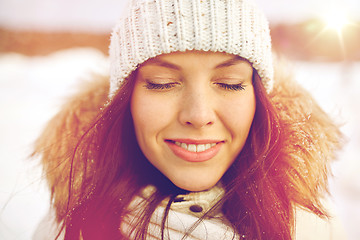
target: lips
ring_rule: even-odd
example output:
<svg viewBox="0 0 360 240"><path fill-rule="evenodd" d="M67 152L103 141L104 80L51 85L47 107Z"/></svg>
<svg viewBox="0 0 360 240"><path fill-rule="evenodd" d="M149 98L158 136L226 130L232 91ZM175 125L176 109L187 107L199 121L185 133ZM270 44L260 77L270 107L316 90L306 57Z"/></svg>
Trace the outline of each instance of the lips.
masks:
<svg viewBox="0 0 360 240"><path fill-rule="evenodd" d="M182 148L191 152L203 152L207 150L216 145L216 143L198 144L189 144L181 142L175 141L174 143Z"/></svg>
<svg viewBox="0 0 360 240"><path fill-rule="evenodd" d="M177 139L175 140L167 140L165 141L174 154L184 160L191 162L201 162L209 160L217 155L221 148L224 142L223 141L205 140L191 140L185 139L181 140Z"/></svg>

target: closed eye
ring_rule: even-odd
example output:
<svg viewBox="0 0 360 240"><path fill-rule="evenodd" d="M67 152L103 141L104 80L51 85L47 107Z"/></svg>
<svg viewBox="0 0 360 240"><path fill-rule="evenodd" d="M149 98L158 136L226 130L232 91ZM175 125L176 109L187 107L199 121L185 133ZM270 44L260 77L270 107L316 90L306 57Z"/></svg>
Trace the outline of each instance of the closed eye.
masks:
<svg viewBox="0 0 360 240"><path fill-rule="evenodd" d="M147 81L146 85L145 86L146 89L153 90L167 90L172 88L179 83L172 82L170 83L158 84L160 83L154 83Z"/></svg>
<svg viewBox="0 0 360 240"><path fill-rule="evenodd" d="M234 91L238 91L245 90L245 88L246 86L241 83L239 84L230 84L220 83L216 83L218 86L226 90Z"/></svg>

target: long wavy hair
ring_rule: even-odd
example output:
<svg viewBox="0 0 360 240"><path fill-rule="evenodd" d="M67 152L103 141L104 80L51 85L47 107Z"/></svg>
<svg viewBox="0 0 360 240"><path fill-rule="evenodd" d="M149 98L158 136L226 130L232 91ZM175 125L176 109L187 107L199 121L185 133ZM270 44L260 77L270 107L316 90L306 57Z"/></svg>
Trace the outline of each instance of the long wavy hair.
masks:
<svg viewBox="0 0 360 240"><path fill-rule="evenodd" d="M160 202L167 197L171 199L184 191L174 186L171 182L149 163L142 153L136 141L130 109L130 102L136 71L125 82L110 104L105 107L97 118L79 140L71 157L72 165L70 169L69 191L67 208L62 218L65 231L65 239L79 239L80 235L85 239L123 239L119 230L122 218L128 213L127 208L133 197L139 193L140 189L147 185L152 184L156 186L157 190L145 209L134 231L137 239L145 239L150 218L153 212ZM221 181L225 189L225 195L221 202L224 215L233 226L237 233L250 239L291 239L293 215L290 201L282 183L282 177L277 165L282 138L281 123L257 73L254 72L253 81L256 98L256 112L248 138L242 151L223 177ZM74 189L74 179L78 179L77 174L82 175L79 189ZM84 164L75 164L80 162Z"/></svg>
<svg viewBox="0 0 360 240"><path fill-rule="evenodd" d="M122 220L128 213L128 206L141 189L150 184L155 185L157 190L149 200L133 230L136 239L146 239L149 221L157 206L166 198L170 199L162 224L162 230L164 234L166 216L172 202L179 193L184 195L185 191L175 186L145 158L137 144L130 109L130 101L136 75L136 70L127 79L111 102L104 107L81 131L80 137L71 138L71 134L58 133L68 139L69 145L63 146L65 154L57 157L63 159L58 166L52 166L54 161L44 163L49 170L48 175L56 168L60 168L64 161L68 167L50 183L53 199L55 203L57 221L62 223L57 239L61 233L65 233L65 239L126 239L119 230ZM287 123L280 119L277 109L264 88L258 74L254 70L253 81L256 99L256 112L247 141L240 154L221 179L226 194L213 209L221 205L224 216L233 227L234 231L247 239L291 239L294 233L294 202L321 216L326 216L316 193L311 189L315 184L315 178L303 179L295 169L296 161L290 162L284 148L285 143L284 128L288 133L293 127L286 126ZM44 158L55 157L44 149ZM193 230L201 220L205 218L208 212L189 231ZM61 191L55 191L54 188L61 186ZM183 234L185 238L191 232ZM319 170L324 165L319 164ZM68 196L65 200L61 196ZM49 132L54 130L49 128Z"/></svg>

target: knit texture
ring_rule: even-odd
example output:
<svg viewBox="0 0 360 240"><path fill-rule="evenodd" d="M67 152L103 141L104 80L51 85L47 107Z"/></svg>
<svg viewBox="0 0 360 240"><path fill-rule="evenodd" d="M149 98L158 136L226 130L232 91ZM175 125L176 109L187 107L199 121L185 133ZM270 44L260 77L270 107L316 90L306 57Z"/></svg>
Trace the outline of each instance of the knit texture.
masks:
<svg viewBox="0 0 360 240"><path fill-rule="evenodd" d="M111 61L110 70L110 99L116 94L123 81L142 63L149 59L159 55L179 51L196 50L218 52L223 52L240 56L248 60L257 71L260 76L267 91L271 91L273 83L273 71L270 33L267 19L251 0L130 0L125 13L113 30L109 52Z"/></svg>

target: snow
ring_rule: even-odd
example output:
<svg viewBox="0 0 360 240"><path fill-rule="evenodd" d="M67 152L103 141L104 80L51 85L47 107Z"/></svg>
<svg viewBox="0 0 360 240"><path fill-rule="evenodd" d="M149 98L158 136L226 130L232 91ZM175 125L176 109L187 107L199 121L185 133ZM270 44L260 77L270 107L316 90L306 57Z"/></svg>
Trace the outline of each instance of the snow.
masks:
<svg viewBox="0 0 360 240"><path fill-rule="evenodd" d="M32 145L47 121L58 111L64 97L70 95L80 79L86 79L90 72L107 72L107 58L100 52L93 49L71 49L43 57L27 57L17 54L0 54L0 107L1 111L0 128L0 239L31 239L32 232L49 207L49 195L39 167L36 160L29 159Z"/></svg>
<svg viewBox="0 0 360 240"><path fill-rule="evenodd" d="M17 54L0 54L0 107L1 111L0 128L0 239L30 239L37 224L49 208L49 195L37 161L29 159L32 144L46 123L58 110L65 97L69 95L74 91L80 79L86 79L91 72L106 72L108 67L108 60L103 54L96 50L88 48L76 48L57 52L48 56L28 57ZM360 74L360 62L348 63L294 62L292 67L298 80L303 86L311 91L324 110L332 116L336 122L342 125L342 130L346 136L348 141L345 148L339 155L339 159L333 167L335 176L331 181L331 189L336 206L336 210L343 222L352 240L360 235L359 229L355 224L360 222L360 162L357 158L360 154L360 129L357 125L360 120L360 94L359 89L360 81L356 81Z"/></svg>

